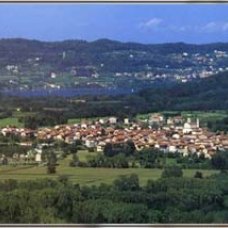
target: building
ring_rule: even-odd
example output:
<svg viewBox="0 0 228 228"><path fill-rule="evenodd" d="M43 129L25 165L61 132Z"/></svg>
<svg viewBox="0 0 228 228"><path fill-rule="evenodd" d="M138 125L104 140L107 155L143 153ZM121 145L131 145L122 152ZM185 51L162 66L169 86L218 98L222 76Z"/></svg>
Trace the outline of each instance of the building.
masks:
<svg viewBox="0 0 228 228"><path fill-rule="evenodd" d="M109 123L112 124L116 124L117 122L117 118L115 117L110 117L109 119Z"/></svg>
<svg viewBox="0 0 228 228"><path fill-rule="evenodd" d="M129 119L128 118L124 118L124 124L127 125L129 124Z"/></svg>
<svg viewBox="0 0 228 228"><path fill-rule="evenodd" d="M189 134L193 132L198 130L199 128L199 119L197 118L195 123L193 122L192 122L191 118L188 118L186 123L184 123L183 132L185 134Z"/></svg>

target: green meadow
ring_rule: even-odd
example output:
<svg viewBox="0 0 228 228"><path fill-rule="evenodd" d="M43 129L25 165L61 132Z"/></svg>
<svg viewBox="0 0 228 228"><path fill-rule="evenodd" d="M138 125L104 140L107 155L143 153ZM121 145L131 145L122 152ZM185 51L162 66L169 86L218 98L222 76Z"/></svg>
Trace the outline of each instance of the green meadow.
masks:
<svg viewBox="0 0 228 228"><path fill-rule="evenodd" d="M180 112L182 117L186 118L188 117L195 118L199 118L199 120L205 122L209 121L213 121L220 120L228 116L228 115L227 111L217 110L213 111L206 111L208 112L200 111L184 111ZM135 117L139 120L141 120L148 119L152 113L148 113L146 114L139 114ZM170 114L177 113L177 111L163 111L165 112L161 112L161 114Z"/></svg>
<svg viewBox="0 0 228 228"><path fill-rule="evenodd" d="M156 180L161 177L162 169L158 169L132 168L121 169L109 168L98 168L76 167L70 167L69 164L71 157L68 157L58 163L56 174L51 174L51 175L46 172L47 167L42 165L34 166L19 165L15 166L11 165L4 166L0 166L0 180L10 179L23 180L31 180L43 178L53 178L55 179L63 175L68 177L71 182L80 184L85 185L98 185L102 183L111 184L118 176L123 175L137 174L139 178L141 185L145 185L149 179ZM196 171L201 171L204 177L209 176L218 172L214 170L205 170L187 169L183 171L185 177L193 177ZM86 158L80 158L80 160L84 160Z"/></svg>
<svg viewBox="0 0 228 228"><path fill-rule="evenodd" d="M6 118L0 119L0 128L2 128L8 126L15 126L20 128L23 127L23 123L21 123L19 122L17 117L8 117L10 118Z"/></svg>

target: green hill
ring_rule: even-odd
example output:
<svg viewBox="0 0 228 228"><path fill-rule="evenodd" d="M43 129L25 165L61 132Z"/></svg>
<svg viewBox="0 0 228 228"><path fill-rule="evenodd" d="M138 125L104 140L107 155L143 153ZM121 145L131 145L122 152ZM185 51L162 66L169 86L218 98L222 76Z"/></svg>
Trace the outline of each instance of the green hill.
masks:
<svg viewBox="0 0 228 228"><path fill-rule="evenodd" d="M153 110L197 110L220 109L228 109L228 72L224 72L208 78L195 81L184 84L179 84L171 86L164 87L156 89L153 88L144 90L139 93L140 97L144 98Z"/></svg>
<svg viewBox="0 0 228 228"><path fill-rule="evenodd" d="M18 39L0 39L0 65L3 66L7 64L19 64L21 68L28 69L34 67L34 63L38 63L40 67L45 66L55 70L67 70L68 67L77 66L86 66L91 65L97 68L98 71L105 72L109 72L138 71L144 69L146 63L152 67L163 67L168 64L171 68L175 68L195 65L189 59L180 64L176 58L173 58L173 54L181 54L184 52L191 54L196 53L205 54L213 52L215 50L228 51L228 43L218 43L201 45L197 45L181 43L153 44L125 43L105 39L101 39L93 42L89 42L80 40L71 40L59 42L43 42L34 40ZM103 63L103 67L99 66Z"/></svg>

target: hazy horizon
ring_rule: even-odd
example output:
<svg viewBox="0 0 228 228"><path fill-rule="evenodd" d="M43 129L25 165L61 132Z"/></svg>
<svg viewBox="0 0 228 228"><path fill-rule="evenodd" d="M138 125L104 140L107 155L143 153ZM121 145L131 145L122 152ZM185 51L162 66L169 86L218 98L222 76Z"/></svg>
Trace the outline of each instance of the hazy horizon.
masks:
<svg viewBox="0 0 228 228"><path fill-rule="evenodd" d="M6 37L0 37L0 41L3 40L21 40L34 41L48 43L56 43L72 41L81 41L89 43L98 42L98 41L107 40L113 42L117 42L125 44L130 43L140 44L145 45L154 45L173 44L177 44L182 43L188 45L206 45L215 44L219 43L224 44L228 43L228 41L219 41L200 43L191 43L182 41L166 42L159 43L159 42L150 43L146 43L134 41L128 40L130 41L124 41L112 39L106 38L99 38L94 40L78 39L77 38L73 39L54 40L47 40L35 39L24 37L10 37L4 38Z"/></svg>

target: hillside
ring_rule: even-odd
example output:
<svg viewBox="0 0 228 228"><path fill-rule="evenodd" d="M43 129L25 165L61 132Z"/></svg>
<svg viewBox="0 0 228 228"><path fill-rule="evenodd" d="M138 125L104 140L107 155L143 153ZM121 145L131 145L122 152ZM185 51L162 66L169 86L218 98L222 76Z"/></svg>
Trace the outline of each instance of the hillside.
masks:
<svg viewBox="0 0 228 228"><path fill-rule="evenodd" d="M224 72L211 77L206 79L201 79L197 81L187 83L183 85L183 84L174 85L169 87L165 87L157 89L147 89L140 92L140 97L145 99L146 102L150 105L151 109L156 110L198 110L221 109L228 109L228 72Z"/></svg>
<svg viewBox="0 0 228 228"><path fill-rule="evenodd" d="M161 66L164 64L169 64L174 68L178 66L178 61L166 55L177 54L181 54L184 52L191 54L195 53L208 54L216 50L228 52L228 43L218 43L201 45L197 45L181 43L153 44L149 45L136 43L124 43L103 39L92 42L77 40L73 40L58 42L43 42L34 40L18 39L2 39L0 42L0 55L1 57L0 62L1 66L5 64L28 64L29 61L37 61L41 64L49 64L57 69L66 69L64 67L93 65L95 67L99 67L102 62L105 68L101 70L109 72L118 69L120 72L125 70L129 71L134 70L141 66L142 67L146 64L150 64L155 67ZM133 58L128 55L135 55Z"/></svg>
<svg viewBox="0 0 228 228"><path fill-rule="evenodd" d="M34 40L18 39L2 39L0 42L0 87L12 88L19 87L25 89L37 87L42 88L76 87L80 86L117 87L122 87L127 86L133 88L143 85L147 85L156 81L190 81L197 78L206 77L224 70L227 68L228 54L228 43L219 43L199 45L180 43L154 44L124 43L103 39L91 42L79 40L71 40L59 42L43 42Z"/></svg>

